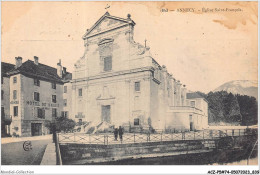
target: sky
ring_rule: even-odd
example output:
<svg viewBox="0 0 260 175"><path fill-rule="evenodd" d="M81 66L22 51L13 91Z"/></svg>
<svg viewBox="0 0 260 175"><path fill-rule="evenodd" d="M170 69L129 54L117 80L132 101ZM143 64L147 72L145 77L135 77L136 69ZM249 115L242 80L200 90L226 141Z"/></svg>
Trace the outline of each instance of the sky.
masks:
<svg viewBox="0 0 260 175"><path fill-rule="evenodd" d="M145 38L152 54L159 64L166 66L169 73L173 73L173 77L185 84L190 91L201 91L206 93L229 81L236 80L257 80L258 72L258 9L257 2L5 2L2 2L2 10L1 61L15 64L15 57L19 56L23 57L23 62L29 59L33 60L33 56L38 56L40 63L55 67L60 58L63 66L67 67L68 71L73 72L74 64L84 54L84 43L82 37L107 10L113 16L127 18L127 14L131 14L131 17L136 23L134 34L134 41L144 44ZM190 12L179 12L184 8L195 8ZM168 12L161 12L161 9L168 9ZM215 9L224 9L224 11L215 11ZM206 12L207 9L213 9L213 11ZM237 9L236 12L228 9ZM106 10L107 3L110 7Z"/></svg>

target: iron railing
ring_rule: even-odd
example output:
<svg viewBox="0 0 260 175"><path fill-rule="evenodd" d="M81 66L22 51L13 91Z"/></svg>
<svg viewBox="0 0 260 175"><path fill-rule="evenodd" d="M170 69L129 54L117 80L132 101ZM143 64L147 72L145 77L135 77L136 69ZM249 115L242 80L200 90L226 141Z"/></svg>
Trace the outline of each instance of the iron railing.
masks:
<svg viewBox="0 0 260 175"><path fill-rule="evenodd" d="M231 136L234 137L239 136L243 136L257 134L257 131L251 131L256 129L229 129L225 130L207 130L197 131L183 132L175 133L171 132L171 133L167 132L153 133L124 133L122 142L119 138L116 141L112 133L93 134L77 133L58 133L58 139L59 143L72 143L95 144L101 144L103 145L118 144L139 143L152 142L177 141L178 140L212 140L217 139L223 137L227 137Z"/></svg>
<svg viewBox="0 0 260 175"><path fill-rule="evenodd" d="M58 133L54 133L56 134L56 138L54 139L56 152L56 164L58 165L62 165L62 161L60 149L59 143L59 139L58 135L57 137Z"/></svg>

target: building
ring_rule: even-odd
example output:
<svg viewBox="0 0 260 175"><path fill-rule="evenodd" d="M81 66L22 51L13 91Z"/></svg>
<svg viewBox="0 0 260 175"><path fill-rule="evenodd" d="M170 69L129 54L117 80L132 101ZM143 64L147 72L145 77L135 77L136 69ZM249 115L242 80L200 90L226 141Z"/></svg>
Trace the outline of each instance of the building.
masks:
<svg viewBox="0 0 260 175"><path fill-rule="evenodd" d="M68 72L67 72L66 68L63 67L63 77L62 79L64 84L63 87L63 109L61 117L62 116L68 118L70 118L70 113L72 110L72 103L71 105L72 101L72 95L71 97L72 88L72 84L70 82L72 78L72 74Z"/></svg>
<svg viewBox="0 0 260 175"><path fill-rule="evenodd" d="M34 61L28 60L23 63L22 61L22 57L16 57L16 63L14 67L5 74L8 76L9 82L9 93L10 95L9 99L3 100L2 99L2 103L9 105L10 111L8 115L12 116L12 121L10 125L10 131L11 135L16 136L33 136L47 134L50 132L48 127L45 126L56 118L62 115L64 102L63 99L63 84L68 81L72 74L66 72L66 68L63 68L60 61L57 65L57 68L55 68L39 63L39 58L35 56ZM7 112L6 108L4 112ZM7 79L6 82L8 84ZM3 90L3 84L2 87Z"/></svg>
<svg viewBox="0 0 260 175"><path fill-rule="evenodd" d="M15 57L16 65L2 63L2 107L2 133L23 136L32 136L46 134L50 132L46 124L61 116L71 118L79 124L86 123L96 127L104 123L114 126L123 126L126 131L161 130L180 131L205 129L208 125L208 106L207 101L196 93L187 93L186 86L176 79L167 70L166 66L158 64L155 59L151 56L149 46L139 44L134 41L134 29L135 23L129 14L126 19L112 16L107 12L85 33L83 37L85 49L84 55L75 63L73 74L67 72L66 68L61 65L60 60L55 68L39 63L39 58L35 56L34 61L28 60L23 63L21 57ZM82 127L84 133L88 127Z"/></svg>
<svg viewBox="0 0 260 175"><path fill-rule="evenodd" d="M75 64L72 76L72 109L70 117L76 121L80 121L90 122L97 126L104 121L116 126L122 126L127 130L145 130L151 128L163 130L185 130L202 129L207 126L208 117L206 101L202 97L198 98L190 98L190 95L186 93L186 87L173 77L167 70L166 66L159 65L150 53L150 47L134 42L134 29L135 23L129 14L126 19L112 16L107 12L83 35L85 50L84 54Z"/></svg>
<svg viewBox="0 0 260 175"><path fill-rule="evenodd" d="M205 99L197 93L186 93L186 104L182 106L170 106L170 107L167 112L167 119L168 129L173 130L200 130L204 129L208 127L208 103Z"/></svg>
<svg viewBox="0 0 260 175"><path fill-rule="evenodd" d="M11 70L14 69L15 65L7 63L2 62L1 67L1 132L2 136L10 135L10 125L12 121L12 118L10 114L10 103L9 98L10 100L10 79L7 75L6 73Z"/></svg>

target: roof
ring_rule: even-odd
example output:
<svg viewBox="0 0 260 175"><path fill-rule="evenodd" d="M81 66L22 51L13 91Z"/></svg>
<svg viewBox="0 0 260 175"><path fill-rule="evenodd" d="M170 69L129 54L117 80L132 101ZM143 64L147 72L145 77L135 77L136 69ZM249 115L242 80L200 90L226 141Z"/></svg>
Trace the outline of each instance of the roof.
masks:
<svg viewBox="0 0 260 175"><path fill-rule="evenodd" d="M40 63L37 65L31 60L27 60L27 61L23 63L20 67L10 70L7 74L9 75L13 75L21 73L22 74L28 77L34 78L38 78L42 80L54 82L63 84L63 79L59 77L57 73L57 69ZM66 74L65 77L67 78ZM68 74L70 74L69 72Z"/></svg>
<svg viewBox="0 0 260 175"><path fill-rule="evenodd" d="M132 19L131 21L130 14L127 19L122 18L114 16L111 16L107 11L92 27L88 30L87 31L83 36L83 39L86 39L89 34L105 19L106 18L112 19L123 22L125 24L130 24L135 25L135 23Z"/></svg>
<svg viewBox="0 0 260 175"><path fill-rule="evenodd" d="M1 75L3 76L7 76L6 73L15 68L15 65L9 63L1 62Z"/></svg>
<svg viewBox="0 0 260 175"><path fill-rule="evenodd" d="M186 94L186 98L189 99L202 98L204 99L204 97L203 97L197 93L196 92L194 93L188 93Z"/></svg>
<svg viewBox="0 0 260 175"><path fill-rule="evenodd" d="M66 72L63 76L62 78L64 82L66 82L70 80L72 80L72 73Z"/></svg>

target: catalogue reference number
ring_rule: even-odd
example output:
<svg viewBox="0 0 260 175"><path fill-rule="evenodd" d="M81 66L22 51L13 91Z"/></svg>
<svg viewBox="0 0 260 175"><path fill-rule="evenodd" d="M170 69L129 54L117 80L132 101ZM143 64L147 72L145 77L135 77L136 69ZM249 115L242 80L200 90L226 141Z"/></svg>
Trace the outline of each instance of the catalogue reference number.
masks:
<svg viewBox="0 0 260 175"><path fill-rule="evenodd" d="M259 174L259 170L250 170L252 171L248 170L210 170L209 169L208 174Z"/></svg>

